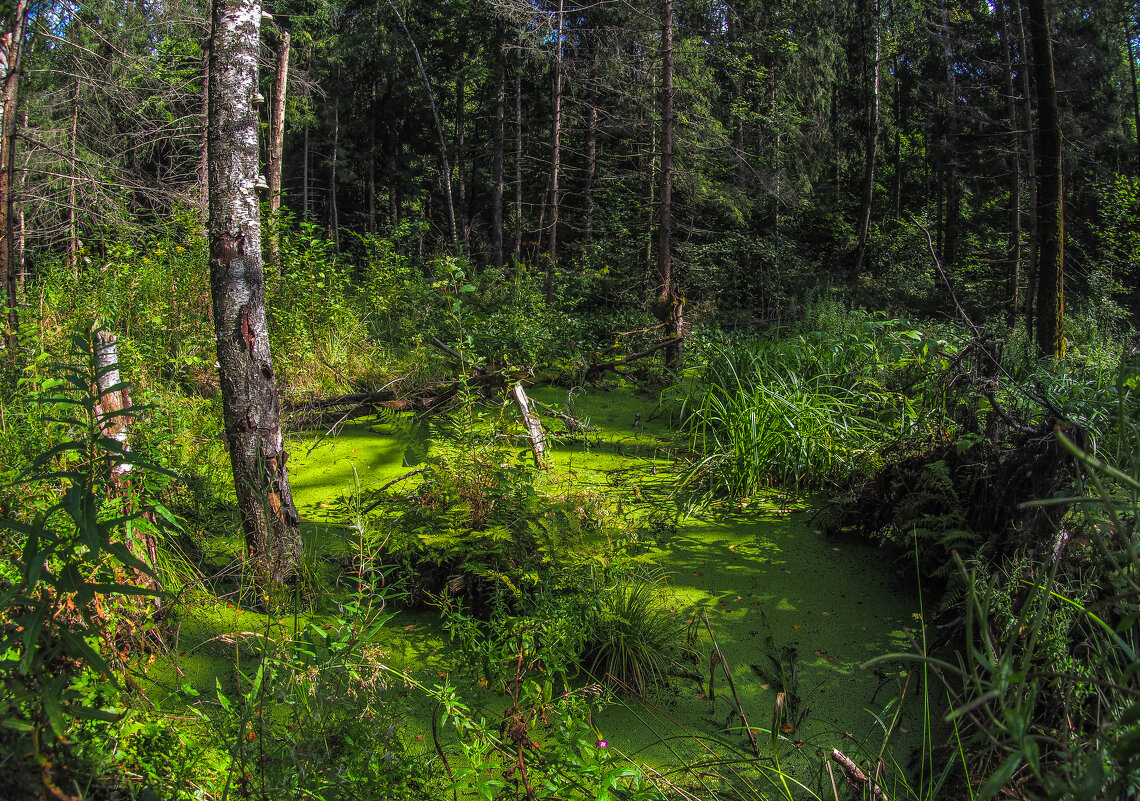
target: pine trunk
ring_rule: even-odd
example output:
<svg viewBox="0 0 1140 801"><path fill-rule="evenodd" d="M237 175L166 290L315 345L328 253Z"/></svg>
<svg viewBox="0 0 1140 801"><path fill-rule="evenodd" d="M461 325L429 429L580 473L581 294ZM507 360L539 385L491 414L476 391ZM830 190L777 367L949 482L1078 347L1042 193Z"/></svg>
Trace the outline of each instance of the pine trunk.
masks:
<svg viewBox="0 0 1140 801"><path fill-rule="evenodd" d="M563 14L563 0L559 0L557 23L555 34L555 65L553 95L553 113L551 159L550 202L551 218L549 226L548 251L548 261L545 285L546 305L552 305L554 301L554 279L558 261L559 183L561 148L561 130L563 91L563 44L562 40Z"/></svg>
<svg viewBox="0 0 1140 801"><path fill-rule="evenodd" d="M523 141L522 92L521 84L522 68L522 56L521 35L520 31L520 43L516 45L516 58L514 79L515 101L515 161L514 165L515 191L514 203L515 207L513 257L517 264L521 254L522 235L523 227L523 190L522 171L524 146Z"/></svg>
<svg viewBox="0 0 1140 801"><path fill-rule="evenodd" d="M862 182L861 201L854 272L857 277L861 271L865 261L872 217L874 184L879 132L880 102L880 9L878 2L873 2L867 10L867 24L869 60L868 101L868 114L864 156L864 174Z"/></svg>
<svg viewBox="0 0 1140 801"><path fill-rule="evenodd" d="M281 34L281 43L273 91L267 159L268 206L271 217L268 233L267 251L269 264L275 267L279 266L279 222L278 218L282 201L282 166L283 158L285 113L290 51L290 34L286 31Z"/></svg>
<svg viewBox="0 0 1140 801"><path fill-rule="evenodd" d="M7 307L6 324L6 341L9 348L15 347L19 327L18 306L18 255L15 251L16 223L14 218L15 196L15 156L18 121L18 94L21 72L21 59L28 0L16 0L10 29L0 36L0 73L3 77L0 117L0 272L4 286L4 302Z"/></svg>
<svg viewBox="0 0 1140 801"><path fill-rule="evenodd" d="M1038 226L1036 343L1039 356L1065 357L1063 287L1064 243L1063 167L1063 151L1048 13L1044 0L1029 0L1027 6L1033 54L1033 66L1038 102L1038 128L1039 154L1037 212Z"/></svg>
<svg viewBox="0 0 1140 801"><path fill-rule="evenodd" d="M672 244L673 212L672 203L674 172L674 25L673 0L664 0L662 19L662 34L663 52L661 106L662 122L660 207L658 233L657 276L659 286L655 312L658 319L665 323L666 337L677 340L665 349L665 365L674 370L681 369L683 356L683 305L673 288L672 261Z"/></svg>
<svg viewBox="0 0 1140 801"><path fill-rule="evenodd" d="M594 240L594 223L595 209L594 192L597 170L597 155L599 108L599 80L600 46L597 38L598 34L595 30L591 48L591 59L589 75L587 128L586 135L586 170L584 191L585 211L585 225L583 237L583 252L589 252Z"/></svg>
<svg viewBox="0 0 1140 801"><path fill-rule="evenodd" d="M493 158L492 169L491 229L492 266L500 271L504 263L503 240L504 152L505 84L505 53L504 49L505 29L504 21L501 15L497 15L495 24L494 39L496 89L495 114L492 135Z"/></svg>
<svg viewBox="0 0 1140 801"><path fill-rule="evenodd" d="M1007 101L1006 111L1008 120L1011 162L1011 172L1009 182L1009 230L1007 256L1009 262L1007 295L1009 302L1007 321L1012 326L1016 321L1021 304L1020 292L1021 274L1021 160L1020 135L1013 81L1013 46L1010 36L1009 19L1004 0L998 0L997 5L1005 60L1004 85Z"/></svg>

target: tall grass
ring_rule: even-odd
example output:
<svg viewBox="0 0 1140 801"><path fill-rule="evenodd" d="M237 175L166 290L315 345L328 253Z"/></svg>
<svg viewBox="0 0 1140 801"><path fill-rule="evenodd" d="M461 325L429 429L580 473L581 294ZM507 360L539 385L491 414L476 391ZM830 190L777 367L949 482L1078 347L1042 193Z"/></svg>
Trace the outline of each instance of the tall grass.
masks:
<svg viewBox="0 0 1140 801"><path fill-rule="evenodd" d="M768 341L755 340L711 347L706 365L700 369L684 393L681 409L682 427L687 447L698 455L684 473L683 484L696 504L718 497L742 498L774 485L797 490L819 487L874 464L876 447L890 435L890 425L882 420L894 420L905 400L883 388L872 374L857 362L864 356L858 347L845 346L841 341L813 342L803 339Z"/></svg>

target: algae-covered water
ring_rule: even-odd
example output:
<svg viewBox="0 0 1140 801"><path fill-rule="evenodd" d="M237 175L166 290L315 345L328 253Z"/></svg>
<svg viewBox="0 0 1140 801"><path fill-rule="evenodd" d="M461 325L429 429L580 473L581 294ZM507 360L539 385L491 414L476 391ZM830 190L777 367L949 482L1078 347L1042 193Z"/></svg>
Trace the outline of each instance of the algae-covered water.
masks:
<svg viewBox="0 0 1140 801"><path fill-rule="evenodd" d="M894 702L904 690L906 671L900 664L859 667L871 657L910 649L904 627L915 627L918 599L896 579L896 568L884 553L867 544L828 540L810 525L810 509L774 495L749 500L661 528L648 555L668 575L681 626L696 629L702 681L680 680L645 700L612 705L594 719L600 735L614 747L657 770L750 749L740 718L732 712L738 706L762 742L768 735L780 687L775 655L787 674L793 664L798 674L798 705L780 721L784 768L817 785L822 781L822 759L834 748L875 756L885 728L893 728L892 745L899 760L921 727L921 705L904 704L897 720ZM673 454L668 425L654 397L625 390L568 393L555 388L535 388L531 396L567 410L593 427L590 434L554 444L552 480L600 486L643 508L661 500ZM347 428L313 447L312 440L295 442L290 466L294 495L303 517L319 521L324 508L359 482L361 488L380 487L409 470L400 463L404 448L382 427L365 423ZM385 655L399 668L434 682L447 653L447 641L431 612L406 612L390 625ZM711 631L732 675L737 700L733 701L719 665L710 665ZM308 526L308 537L338 536L318 526ZM709 669L715 674L715 698L710 698Z"/></svg>

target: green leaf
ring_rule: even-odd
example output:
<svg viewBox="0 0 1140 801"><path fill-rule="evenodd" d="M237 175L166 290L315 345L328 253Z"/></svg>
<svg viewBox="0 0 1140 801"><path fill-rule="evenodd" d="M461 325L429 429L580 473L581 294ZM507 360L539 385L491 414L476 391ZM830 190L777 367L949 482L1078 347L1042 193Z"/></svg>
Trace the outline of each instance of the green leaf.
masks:
<svg viewBox="0 0 1140 801"><path fill-rule="evenodd" d="M119 684L114 674L103 658L86 641L83 637L72 632L62 631L60 636L72 656L81 656L94 669L102 675L118 690Z"/></svg>
<svg viewBox="0 0 1140 801"><path fill-rule="evenodd" d="M216 687L216 692L219 703L226 712L232 713L232 707L230 702L223 692L220 683L220 679L216 677L215 679Z"/></svg>
<svg viewBox="0 0 1140 801"><path fill-rule="evenodd" d="M60 696L68 678L64 675L57 675L43 689L41 696L45 713L47 714L50 725L57 737L63 739L66 727Z"/></svg>
<svg viewBox="0 0 1140 801"><path fill-rule="evenodd" d="M1005 787L1022 761L1022 755L1019 751L1010 755L998 770L993 773L979 791L979 799L985 800L994 796Z"/></svg>

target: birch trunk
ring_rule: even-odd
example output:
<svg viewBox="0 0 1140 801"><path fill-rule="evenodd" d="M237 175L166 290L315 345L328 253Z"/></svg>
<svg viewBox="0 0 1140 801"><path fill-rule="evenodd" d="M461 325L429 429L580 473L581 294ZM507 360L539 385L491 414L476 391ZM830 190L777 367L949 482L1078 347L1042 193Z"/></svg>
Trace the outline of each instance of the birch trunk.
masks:
<svg viewBox="0 0 1140 801"><path fill-rule="evenodd" d="M213 4L210 65L211 85L208 130L210 276L222 394L224 424L248 554L255 561L259 580L279 585L292 574L302 550L298 515L291 495L266 318L259 201L257 194L258 158L257 64L261 15L260 0L216 0Z"/></svg>

